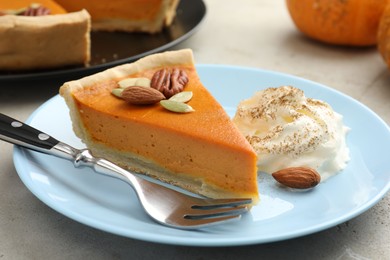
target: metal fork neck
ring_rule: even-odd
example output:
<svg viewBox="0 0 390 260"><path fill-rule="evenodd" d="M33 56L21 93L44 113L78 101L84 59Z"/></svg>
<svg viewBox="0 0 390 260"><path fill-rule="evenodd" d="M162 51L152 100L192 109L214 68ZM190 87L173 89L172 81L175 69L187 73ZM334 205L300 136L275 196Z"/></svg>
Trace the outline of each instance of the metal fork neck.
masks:
<svg viewBox="0 0 390 260"><path fill-rule="evenodd" d="M137 183L139 178L125 170L105 159L97 158L93 156L89 149L77 149L64 143L60 142L52 148L50 152L54 155L72 161L73 165L77 168L90 167L96 172L108 176L120 179L128 183L134 188L135 183Z"/></svg>

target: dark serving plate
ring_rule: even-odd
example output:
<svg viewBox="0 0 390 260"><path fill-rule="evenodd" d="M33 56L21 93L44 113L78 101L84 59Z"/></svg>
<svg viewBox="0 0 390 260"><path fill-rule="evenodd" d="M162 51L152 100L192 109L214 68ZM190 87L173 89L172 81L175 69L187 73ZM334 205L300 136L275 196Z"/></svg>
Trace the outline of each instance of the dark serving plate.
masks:
<svg viewBox="0 0 390 260"><path fill-rule="evenodd" d="M178 6L176 18L170 27L157 34L137 33L111 32L91 32L91 59L90 66L86 67L70 67L57 69L17 72L0 72L0 81L13 81L37 79L50 79L67 76L76 77L91 74L117 65L134 61L144 56L165 50L183 41L192 35L196 30L205 17L206 11L206 6L202 0L182 0Z"/></svg>

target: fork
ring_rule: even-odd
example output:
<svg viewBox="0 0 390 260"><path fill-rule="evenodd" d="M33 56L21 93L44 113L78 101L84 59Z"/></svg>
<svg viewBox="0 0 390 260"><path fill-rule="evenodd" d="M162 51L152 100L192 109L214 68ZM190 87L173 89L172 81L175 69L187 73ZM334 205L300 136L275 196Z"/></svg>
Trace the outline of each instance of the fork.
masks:
<svg viewBox="0 0 390 260"><path fill-rule="evenodd" d="M105 159L94 157L88 149L76 149L69 145L59 141L47 134L17 120L0 113L0 139L4 141L36 151L52 155L72 161L76 168L88 166L92 168L96 172L122 180L129 184L135 191L141 204L148 215L154 220L161 224L175 228L186 229L197 229L213 225L240 218L242 214L246 213L249 209L252 200L248 198L217 199L201 198L185 194L176 190L141 177L124 169Z"/></svg>

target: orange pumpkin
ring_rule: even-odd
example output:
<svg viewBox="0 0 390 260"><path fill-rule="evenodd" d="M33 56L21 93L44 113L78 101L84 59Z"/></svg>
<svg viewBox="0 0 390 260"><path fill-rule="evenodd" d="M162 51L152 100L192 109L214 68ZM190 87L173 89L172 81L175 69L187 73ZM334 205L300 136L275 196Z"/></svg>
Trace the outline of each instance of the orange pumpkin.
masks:
<svg viewBox="0 0 390 260"><path fill-rule="evenodd" d="M383 13L382 17L381 18L378 30L378 49L384 60L389 67L390 69L390 5L388 5Z"/></svg>
<svg viewBox="0 0 390 260"><path fill-rule="evenodd" d="M299 30L308 36L317 40L327 43L339 45L356 46L368 46L377 44L377 31L380 18L387 4L388 0L286 0L287 7L292 19Z"/></svg>

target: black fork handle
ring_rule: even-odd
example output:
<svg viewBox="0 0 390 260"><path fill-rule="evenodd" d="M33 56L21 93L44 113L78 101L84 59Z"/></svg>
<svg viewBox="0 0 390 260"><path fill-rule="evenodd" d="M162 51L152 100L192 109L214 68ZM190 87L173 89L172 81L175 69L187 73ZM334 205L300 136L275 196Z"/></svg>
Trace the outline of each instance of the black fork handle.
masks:
<svg viewBox="0 0 390 260"><path fill-rule="evenodd" d="M41 152L47 153L55 146L60 142L49 135L30 126L20 121L0 113L0 139L21 146Z"/></svg>

